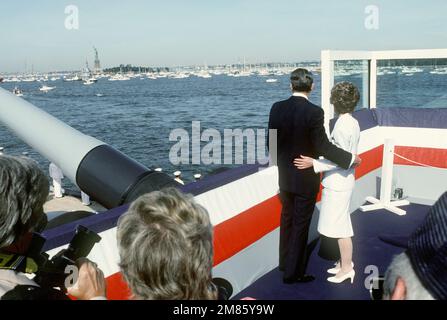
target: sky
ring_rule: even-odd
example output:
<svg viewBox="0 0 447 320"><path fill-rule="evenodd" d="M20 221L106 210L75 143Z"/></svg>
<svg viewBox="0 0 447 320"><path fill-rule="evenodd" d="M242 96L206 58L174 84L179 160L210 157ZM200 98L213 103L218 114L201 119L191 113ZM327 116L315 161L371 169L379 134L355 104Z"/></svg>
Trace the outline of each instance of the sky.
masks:
<svg viewBox="0 0 447 320"><path fill-rule="evenodd" d="M237 63L245 59L248 63L263 62L292 62L318 60L322 49L355 50L426 49L447 47L447 0L309 0L165 0L161 1L145 0L69 0L0 0L0 72L22 72L34 66L34 71L75 70L84 66L86 58L92 66L94 57L93 46L98 49L102 66L109 67L125 64L148 66L206 65ZM75 5L79 11L79 29L70 30L65 27L66 19L72 17L64 12L68 5ZM378 7L378 29L365 28L365 20L371 15L364 11L369 4Z"/></svg>

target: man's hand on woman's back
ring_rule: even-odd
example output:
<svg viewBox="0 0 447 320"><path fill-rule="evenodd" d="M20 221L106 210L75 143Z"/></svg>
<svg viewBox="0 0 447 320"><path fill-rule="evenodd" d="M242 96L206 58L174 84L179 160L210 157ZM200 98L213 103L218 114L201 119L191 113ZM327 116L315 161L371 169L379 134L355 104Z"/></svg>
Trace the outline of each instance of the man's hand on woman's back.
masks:
<svg viewBox="0 0 447 320"><path fill-rule="evenodd" d="M355 158L353 163L351 167L352 168L356 168L361 165L362 159L357 155L355 155Z"/></svg>

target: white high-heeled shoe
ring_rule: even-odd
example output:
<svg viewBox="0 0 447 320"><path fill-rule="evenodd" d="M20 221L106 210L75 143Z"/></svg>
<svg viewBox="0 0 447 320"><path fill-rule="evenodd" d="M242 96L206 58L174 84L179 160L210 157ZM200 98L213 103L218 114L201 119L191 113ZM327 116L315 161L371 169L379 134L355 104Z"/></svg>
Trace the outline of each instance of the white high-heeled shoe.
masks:
<svg viewBox="0 0 447 320"><path fill-rule="evenodd" d="M355 275L355 272L353 268L351 271L344 275L340 277L337 277L335 276L327 278L327 281L334 283L341 283L350 278L351 282L351 284L353 283Z"/></svg>
<svg viewBox="0 0 447 320"><path fill-rule="evenodd" d="M339 267L336 267L329 269L326 271L330 274L334 274L334 275L338 273L339 272L341 268ZM351 261L352 268L354 267L354 263L352 262Z"/></svg>

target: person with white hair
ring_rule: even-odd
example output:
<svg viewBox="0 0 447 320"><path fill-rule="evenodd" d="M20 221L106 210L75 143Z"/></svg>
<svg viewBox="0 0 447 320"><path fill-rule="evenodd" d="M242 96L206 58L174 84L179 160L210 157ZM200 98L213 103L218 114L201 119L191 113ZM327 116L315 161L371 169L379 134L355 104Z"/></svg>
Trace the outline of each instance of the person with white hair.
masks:
<svg viewBox="0 0 447 320"><path fill-rule="evenodd" d="M387 271L384 284L384 300L435 300L432 294L428 291L419 278L414 268L411 263L410 259L406 253L403 253L396 256L393 260Z"/></svg>
<svg viewBox="0 0 447 320"><path fill-rule="evenodd" d="M28 266L28 261L24 262L19 258L25 255L26 251L30 244L32 232L40 232L46 225L47 219L42 207L47 199L49 186L47 178L34 161L27 158L2 155L0 158L0 179L1 183L0 194L0 298L6 293L13 289L18 285L38 285L34 282L26 277L25 272Z"/></svg>
<svg viewBox="0 0 447 320"><path fill-rule="evenodd" d="M383 295L383 299L388 300L447 300L447 191L441 197L431 209L423 223L409 238L407 250L394 258L385 275Z"/></svg>
<svg viewBox="0 0 447 320"><path fill-rule="evenodd" d="M134 201L127 212L119 218L117 229L117 239L120 258L119 264L125 280L130 287L133 299L144 300L213 300L217 298L217 288L212 282L213 250L212 233L212 227L207 210L196 202L192 195L184 194L176 189L169 188L144 195Z"/></svg>
<svg viewBox="0 0 447 320"><path fill-rule="evenodd" d="M47 217L43 210L43 206L48 197L49 185L47 178L34 160L24 157L16 157L4 155L0 157L0 211L0 300L39 300L68 299L62 291L41 287L26 275L37 272L37 266L33 259L27 256L32 240L32 233L43 231L47 224ZM105 294L104 276L94 263L86 259L77 262L80 276L76 286L69 288L69 293L77 294L81 290L83 291L82 298L86 300L102 298Z"/></svg>

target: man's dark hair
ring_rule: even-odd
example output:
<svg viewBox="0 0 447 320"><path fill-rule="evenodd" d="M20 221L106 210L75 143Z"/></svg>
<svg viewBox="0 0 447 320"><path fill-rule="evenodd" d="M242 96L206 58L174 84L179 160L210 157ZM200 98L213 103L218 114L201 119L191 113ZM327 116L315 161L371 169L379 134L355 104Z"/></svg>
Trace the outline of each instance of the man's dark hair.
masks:
<svg viewBox="0 0 447 320"><path fill-rule="evenodd" d="M294 92L309 92L312 90L313 78L312 73L307 70L303 68L298 68L291 73L291 80L292 88Z"/></svg>
<svg viewBox="0 0 447 320"><path fill-rule="evenodd" d="M360 94L358 89L353 83L349 82L341 82L336 84L331 91L331 96L330 101L334 106L335 111L339 114L349 113L353 112L360 99Z"/></svg>

